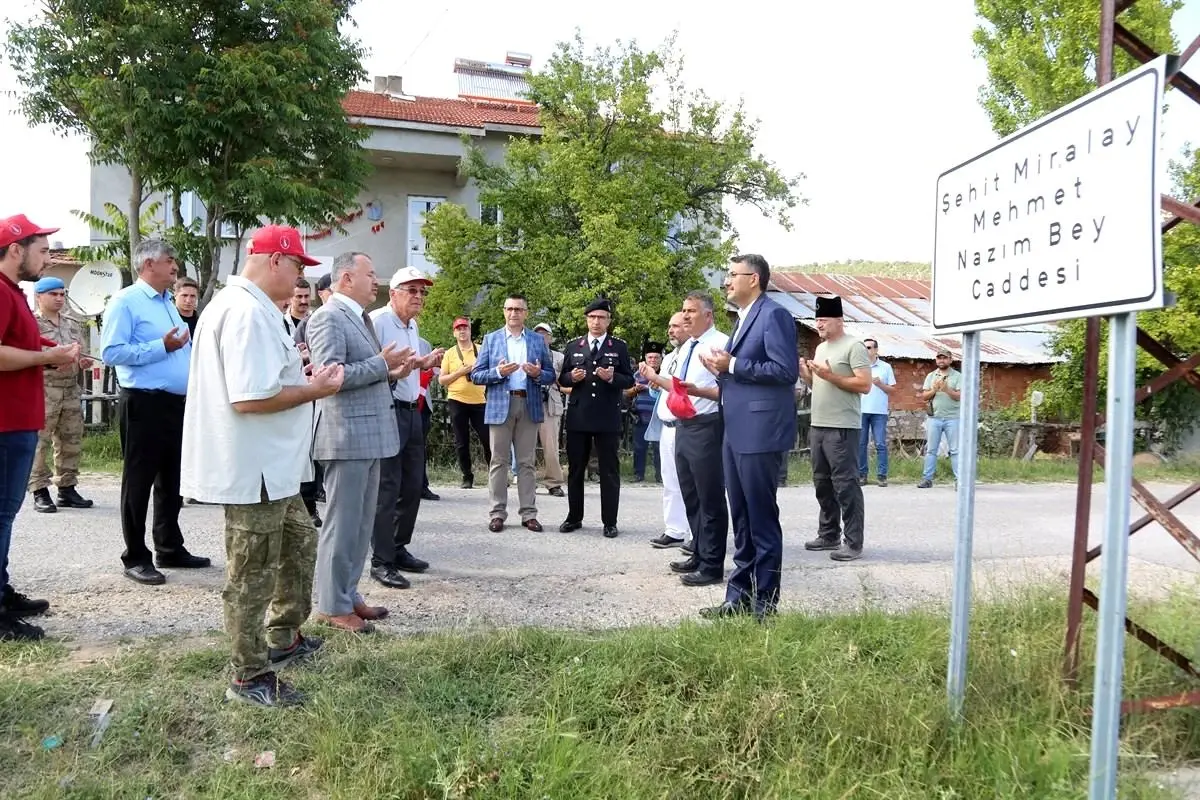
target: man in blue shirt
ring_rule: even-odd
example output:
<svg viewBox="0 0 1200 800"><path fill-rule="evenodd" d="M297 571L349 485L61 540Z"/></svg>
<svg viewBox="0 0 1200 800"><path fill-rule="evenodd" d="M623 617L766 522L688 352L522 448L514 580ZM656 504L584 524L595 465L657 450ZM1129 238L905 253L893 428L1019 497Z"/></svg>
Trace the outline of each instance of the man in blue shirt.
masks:
<svg viewBox="0 0 1200 800"><path fill-rule="evenodd" d="M887 432L889 413L889 396L896 391L896 382L892 366L878 358L878 341L872 338L863 338L870 359L872 383L870 392L861 398L861 430L858 445L858 462L859 484L865 486L868 481L868 438L873 436L877 455L877 477L879 486L887 487L888 465L888 443Z"/></svg>
<svg viewBox="0 0 1200 800"><path fill-rule="evenodd" d="M155 566L145 542L146 518L152 487L154 491L154 517L152 534L158 568L208 568L211 560L188 553L178 522L181 500L179 490L184 409L188 383L191 348L189 329L177 311L168 292L176 280L177 268L174 248L159 239L142 240L132 255L137 281L114 295L104 315L101 346L103 362L114 366L120 387L119 428L123 459L120 497L122 529L126 547L122 560L127 578L144 585L163 584L166 578Z"/></svg>

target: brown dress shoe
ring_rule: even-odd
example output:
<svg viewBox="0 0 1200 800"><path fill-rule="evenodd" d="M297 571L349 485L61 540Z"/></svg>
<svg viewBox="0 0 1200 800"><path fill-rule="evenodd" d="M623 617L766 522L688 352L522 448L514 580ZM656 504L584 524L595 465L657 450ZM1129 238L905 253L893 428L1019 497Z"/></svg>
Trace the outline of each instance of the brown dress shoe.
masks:
<svg viewBox="0 0 1200 800"><path fill-rule="evenodd" d="M364 620L379 620L387 617L389 613L389 609L381 606L370 606L363 603L356 603L354 607L354 614Z"/></svg>
<svg viewBox="0 0 1200 800"><path fill-rule="evenodd" d="M349 614L334 616L326 614L317 614L317 620L332 627L354 633L369 633L373 631L373 627L361 617L354 613Z"/></svg>

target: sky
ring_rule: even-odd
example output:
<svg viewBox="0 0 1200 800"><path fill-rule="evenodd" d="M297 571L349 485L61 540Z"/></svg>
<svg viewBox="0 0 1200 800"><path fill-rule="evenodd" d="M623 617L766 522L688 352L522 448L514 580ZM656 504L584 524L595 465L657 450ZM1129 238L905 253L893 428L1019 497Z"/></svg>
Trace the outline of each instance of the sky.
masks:
<svg viewBox="0 0 1200 800"><path fill-rule="evenodd" d="M938 174L987 149L997 140L977 99L987 68L973 53L974 4L966 0L924 0L920 5L884 0L790 3L792 19L781 18L779 3L747 0L708 14L694 5L613 0L607 3L510 3L463 0L419 4L389 0L359 0L352 32L370 50L364 64L368 75L401 75L408 94L453 97L458 93L452 67L455 57L502 62L507 51L529 53L535 70L545 64L558 42L571 39L578 28L589 46L634 40L644 49L654 48L675 32L677 52L684 54L684 82L730 104L742 101L750 117L759 119L758 150L787 175L805 174L798 191L809 203L793 211L791 232L750 208L732 210L740 250L761 253L776 266L851 260L930 261L933 249L934 191ZM0 136L6 155L4 196L0 216L23 211L38 224L63 226L56 238L68 247L86 243L88 228L69 212L89 206L87 147L79 138L59 138L48 128L29 128L8 91L20 88L9 65L0 63ZM1200 127L1200 108L1180 96L1164 118L1163 154L1174 157ZM1176 36L1185 45L1200 31L1200 2L1192 2L1174 16ZM30 17L34 0L0 0L1 13L17 20ZM1188 72L1200 72L1200 56Z"/></svg>

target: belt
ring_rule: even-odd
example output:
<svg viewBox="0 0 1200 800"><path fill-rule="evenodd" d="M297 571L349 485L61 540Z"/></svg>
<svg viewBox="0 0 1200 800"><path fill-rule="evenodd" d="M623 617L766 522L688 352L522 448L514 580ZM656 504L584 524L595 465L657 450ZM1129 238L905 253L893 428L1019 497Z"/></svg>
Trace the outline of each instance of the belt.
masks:
<svg viewBox="0 0 1200 800"><path fill-rule="evenodd" d="M184 400L186 396L177 394L163 389L144 389L121 387L121 392L138 395L157 396L165 396Z"/></svg>
<svg viewBox="0 0 1200 800"><path fill-rule="evenodd" d="M698 415L689 419L682 419L678 420L678 424L682 427L700 426L717 422L720 418L720 412L712 412L706 414Z"/></svg>
<svg viewBox="0 0 1200 800"><path fill-rule="evenodd" d="M675 428L677 424L677 421L672 421L660 420L663 427L670 428Z"/></svg>
<svg viewBox="0 0 1200 800"><path fill-rule="evenodd" d="M399 409L418 410L418 402L403 401L395 400L393 403L393 407Z"/></svg>
<svg viewBox="0 0 1200 800"><path fill-rule="evenodd" d="M512 396L523 397L527 397L527 390L510 390L509 393Z"/></svg>

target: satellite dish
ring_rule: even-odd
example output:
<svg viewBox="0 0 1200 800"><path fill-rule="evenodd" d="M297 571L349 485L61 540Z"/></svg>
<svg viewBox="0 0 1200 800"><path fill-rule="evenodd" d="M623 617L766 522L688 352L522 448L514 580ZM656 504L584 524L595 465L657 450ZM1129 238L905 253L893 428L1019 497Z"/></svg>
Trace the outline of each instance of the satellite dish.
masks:
<svg viewBox="0 0 1200 800"><path fill-rule="evenodd" d="M88 264L80 268L71 281L68 293L69 301L85 316L95 316L103 312L109 299L123 288L123 278L119 268L109 262L97 262Z"/></svg>

